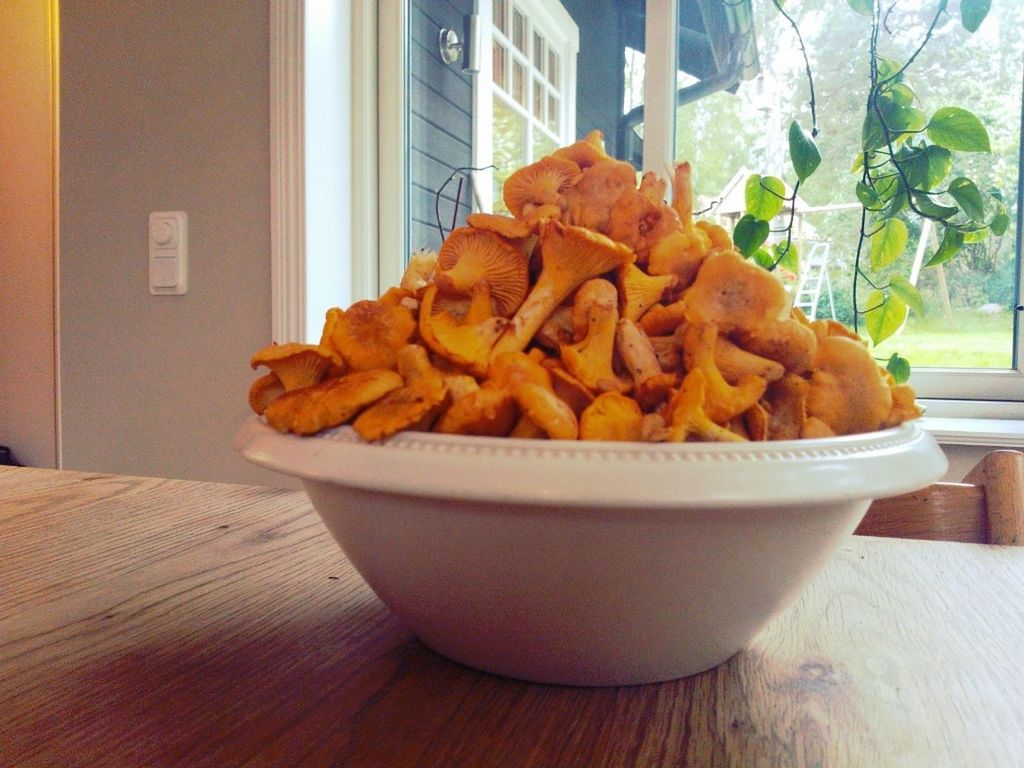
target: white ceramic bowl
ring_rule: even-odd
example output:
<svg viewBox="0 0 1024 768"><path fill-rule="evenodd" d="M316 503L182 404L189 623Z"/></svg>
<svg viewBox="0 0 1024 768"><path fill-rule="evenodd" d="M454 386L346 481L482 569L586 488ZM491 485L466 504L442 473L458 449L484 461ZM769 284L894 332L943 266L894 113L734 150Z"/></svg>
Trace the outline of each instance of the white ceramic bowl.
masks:
<svg viewBox="0 0 1024 768"><path fill-rule="evenodd" d="M872 499L915 490L943 476L947 462L933 438L912 422L893 430L841 438L753 444L648 444L547 441L404 433L380 444L366 444L347 426L310 439L283 435L254 418L236 435L236 449L256 464L299 477L329 531L376 594L429 648L472 667L530 681L579 685L639 684L687 676L715 666L736 653L814 577L860 521Z"/></svg>

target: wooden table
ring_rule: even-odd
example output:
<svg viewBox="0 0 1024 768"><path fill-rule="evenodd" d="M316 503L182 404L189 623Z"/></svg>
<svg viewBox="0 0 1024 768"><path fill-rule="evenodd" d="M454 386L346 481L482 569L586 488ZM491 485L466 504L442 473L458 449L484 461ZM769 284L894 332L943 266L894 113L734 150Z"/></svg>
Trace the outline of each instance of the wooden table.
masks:
<svg viewBox="0 0 1024 768"><path fill-rule="evenodd" d="M329 537L302 493L240 486L0 467L0 766L436 766L584 768L603 766L915 766L1024 766L1024 548L853 538L799 600L726 665L692 678L646 687L583 689L527 684L474 671L443 659L419 644L371 593Z"/></svg>

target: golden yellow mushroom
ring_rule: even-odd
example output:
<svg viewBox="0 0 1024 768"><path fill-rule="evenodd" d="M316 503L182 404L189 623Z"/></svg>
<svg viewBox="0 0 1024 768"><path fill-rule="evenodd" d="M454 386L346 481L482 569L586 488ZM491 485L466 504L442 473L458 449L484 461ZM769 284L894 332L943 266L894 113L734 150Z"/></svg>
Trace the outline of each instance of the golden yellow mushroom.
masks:
<svg viewBox="0 0 1024 768"><path fill-rule="evenodd" d="M294 343L268 345L253 355L250 362L253 369L265 366L275 373L286 391L312 386L322 380L331 366L341 361L325 346Z"/></svg>
<svg viewBox="0 0 1024 768"><path fill-rule="evenodd" d="M434 282L446 291L467 295L484 279L488 284L495 315L510 317L520 305L525 297L529 286L528 264L520 249L502 237L488 230L465 227L460 227L450 233L442 246L438 256Z"/></svg>
<svg viewBox="0 0 1024 768"><path fill-rule="evenodd" d="M566 227L556 222L550 222L541 229L542 269L532 289L517 311L509 328L492 350L492 359L501 353L524 349L551 313L580 285L587 280L615 269L634 260L634 254L627 248L599 234L577 227Z"/></svg>
<svg viewBox="0 0 1024 768"><path fill-rule="evenodd" d="M892 392L877 364L866 347L859 342L840 336L832 336L823 340L819 345L811 378L807 401L808 416L819 419L838 435L860 433L878 430L890 415L893 401Z"/></svg>
<svg viewBox="0 0 1024 768"><path fill-rule="evenodd" d="M354 370L392 369L396 367L397 351L411 339L416 330L417 324L412 309L400 303L386 303L382 301L361 300L355 303L339 318L330 335L332 347L340 351L349 367Z"/></svg>
<svg viewBox="0 0 1024 768"><path fill-rule="evenodd" d="M641 437L641 429L643 418L643 412L635 400L618 392L606 392L597 396L594 400L583 412L579 420L579 438L585 440L626 441L639 441Z"/></svg>
<svg viewBox="0 0 1024 768"><path fill-rule="evenodd" d="M329 379L317 385L285 393L269 404L264 413L268 424L279 431L307 435L346 423L362 409L377 401L389 392L402 386L403 380L395 371L380 369L354 372L341 377Z"/></svg>

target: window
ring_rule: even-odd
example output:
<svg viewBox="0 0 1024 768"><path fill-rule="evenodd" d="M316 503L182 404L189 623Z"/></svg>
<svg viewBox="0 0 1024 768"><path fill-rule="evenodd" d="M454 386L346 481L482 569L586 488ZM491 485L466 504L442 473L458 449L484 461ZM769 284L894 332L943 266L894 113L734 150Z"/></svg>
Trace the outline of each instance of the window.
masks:
<svg viewBox="0 0 1024 768"><path fill-rule="evenodd" d="M941 230L910 217L907 222L911 237L896 269L921 291L930 312L923 317L912 314L900 331L873 351L880 360L897 351L913 365L912 383L921 397L1006 401L1024 400L1019 319L1020 234L1018 230L1021 153L1022 82L1024 3L995 3L980 29L972 35L962 28L957 11L948 12L908 75L924 109L929 113L942 106L961 105L976 113L987 126L993 153L959 155L948 179L967 174L983 189L999 188L1007 205L1010 224L1004 235L979 243L968 243L959 257L943 266L922 267L938 247ZM798 252L807 264L811 254L827 258L827 283L813 269L791 275L794 291L813 282L818 289L816 310L853 325L852 286L860 213L851 166L859 146L867 78L867 51L870 20L828 0L807 0L786 9L795 17L812 60L823 164L799 191L795 225ZM675 108L674 158L693 162L698 204L729 227L743 211L743 182L751 172L777 176L789 183L795 178L788 157L787 127L793 118L810 125L807 82L798 42L788 22L768 3L757 3L756 30L760 72L731 91L718 91ZM916 29L886 45L883 55L906 58L918 42L937 5L933 0L910 0L890 10L889 26ZM861 283L861 308L868 289ZM683 77L681 88L695 82ZM648 54L646 68L656 66Z"/></svg>
<svg viewBox="0 0 1024 768"><path fill-rule="evenodd" d="M579 47L578 26L557 0L492 0L481 4L480 25L484 31L480 43L488 51L474 86L473 165L479 168L494 166L482 175L487 179L479 187L480 207L484 211L507 212L501 197L501 190L505 180L513 171L575 140L576 57Z"/></svg>

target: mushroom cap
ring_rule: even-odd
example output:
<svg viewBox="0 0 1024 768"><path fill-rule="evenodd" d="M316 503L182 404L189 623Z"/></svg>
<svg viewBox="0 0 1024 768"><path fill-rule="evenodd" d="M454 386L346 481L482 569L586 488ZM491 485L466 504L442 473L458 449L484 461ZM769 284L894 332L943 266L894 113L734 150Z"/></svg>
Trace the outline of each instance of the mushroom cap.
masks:
<svg viewBox="0 0 1024 768"><path fill-rule="evenodd" d="M769 415L768 430L769 438L773 440L785 440L800 439L807 416L806 404L809 382L804 378L795 374L787 374L779 380L768 385L763 401L768 407Z"/></svg>
<svg viewBox="0 0 1024 768"><path fill-rule="evenodd" d="M256 414L262 415L266 409L274 400L285 392L284 386L276 374L271 371L255 380L249 388L249 405Z"/></svg>
<svg viewBox="0 0 1024 768"><path fill-rule="evenodd" d="M676 284L677 278L673 273L655 276L650 275L633 262L618 269L616 275L620 298L620 308L622 317L636 321L649 309L660 302L665 293Z"/></svg>
<svg viewBox="0 0 1024 768"><path fill-rule="evenodd" d="M738 334L738 340L742 348L753 354L778 362L788 371L795 373L803 373L809 370L814 360L818 344L817 338L813 330L794 319L787 318L782 320L767 321Z"/></svg>
<svg viewBox="0 0 1024 768"><path fill-rule="evenodd" d="M319 382L335 362L335 357L330 350L322 346L296 343L272 344L260 350L253 355L250 362L253 369L263 366L267 367L277 375L285 390L289 391L313 385Z"/></svg>
<svg viewBox="0 0 1024 768"><path fill-rule="evenodd" d="M652 275L674 275L677 279L677 287L681 290L690 286L694 281L703 262L711 252L710 240L699 228L688 231L678 231L670 232L651 246L646 263L647 272Z"/></svg>
<svg viewBox="0 0 1024 768"><path fill-rule="evenodd" d="M522 217L530 213L534 208L544 205L554 205L563 210L567 202L564 196L565 191L577 183L581 177L581 171L576 163L566 159L548 156L513 173L507 178L503 187L503 199L508 210L516 217Z"/></svg>
<svg viewBox="0 0 1024 768"><path fill-rule="evenodd" d="M425 380L421 380L397 389L393 390L362 412L351 425L364 440L371 442L382 440L404 430L427 430L439 412L444 401L445 393L444 387Z"/></svg>
<svg viewBox="0 0 1024 768"><path fill-rule="evenodd" d="M741 376L735 385L728 383L718 369L714 356L718 334L718 328L712 323L690 323L683 334L684 358L690 360L690 371L701 370L704 380L704 410L709 418L719 424L723 424L746 411L758 401L765 392L768 383L759 376L747 374Z"/></svg>
<svg viewBox="0 0 1024 768"><path fill-rule="evenodd" d="M557 397L551 389L530 381L524 381L514 390L513 395L524 417L541 430L551 439L575 440L578 436L578 420L569 405Z"/></svg>
<svg viewBox="0 0 1024 768"><path fill-rule="evenodd" d="M732 251L718 251L710 254L702 263L693 284L683 295L687 320L714 322L722 332L729 333L735 330L750 330L765 322L783 318L788 310L789 300L782 283L771 273L754 263L744 260L739 253Z"/></svg>
<svg viewBox="0 0 1024 768"><path fill-rule="evenodd" d="M338 378L329 379L317 385L285 393L270 403L264 414L268 424L279 431L304 435L313 434L345 423L361 410L403 384L402 379L395 371L379 369L364 371L357 371Z"/></svg>
<svg viewBox="0 0 1024 768"><path fill-rule="evenodd" d="M696 367L685 376L681 385L666 407L669 439L678 442L694 437L704 440L723 442L741 442L745 439L710 419L704 409L706 399L707 381L702 369Z"/></svg>
<svg viewBox="0 0 1024 768"><path fill-rule="evenodd" d="M653 176L646 173L639 189L623 192L612 205L609 215L607 233L609 237L630 247L636 252L641 263L646 262L648 253L655 244L674 233L682 233L682 228L677 213L661 199L656 197L658 188L656 184L644 183Z"/></svg>
<svg viewBox="0 0 1024 768"><path fill-rule="evenodd" d="M810 383L807 401L808 416L820 419L837 435L861 433L877 430L889 416L892 408L892 392L870 352L862 343L840 336L832 336L819 343Z"/></svg>
<svg viewBox="0 0 1024 768"><path fill-rule="evenodd" d="M576 416L580 416L585 408L594 400L594 393L561 365L557 363L547 368L550 372L552 387L556 395L570 406Z"/></svg>
<svg viewBox="0 0 1024 768"><path fill-rule="evenodd" d="M536 359L528 354L520 351L512 351L493 357L487 376L490 385L511 391L524 381L529 381L548 388L552 388L551 376L548 369Z"/></svg>
<svg viewBox="0 0 1024 768"><path fill-rule="evenodd" d="M631 398L617 392L606 392L597 396L594 400L583 412L579 420L579 438L585 440L626 441L639 441L641 437L641 427L643 419L643 413L639 405Z"/></svg>
<svg viewBox="0 0 1024 768"><path fill-rule="evenodd" d="M612 159L606 152L604 143L603 134L600 130L592 130L583 138L570 145L555 150L551 155L553 157L573 161L579 168L584 170L595 164Z"/></svg>
<svg viewBox="0 0 1024 768"><path fill-rule="evenodd" d="M612 159L595 164L585 169L577 183L565 191L565 198L568 208L563 219L567 223L603 233L607 231L611 210L616 201L623 193L635 190L637 186L636 170L630 163Z"/></svg>
<svg viewBox="0 0 1024 768"><path fill-rule="evenodd" d="M520 249L507 240L491 231L461 226L448 235L438 254L435 282L447 291L469 295L475 285L481 280L487 280L495 315L506 317L511 316L524 300L529 287L529 266Z"/></svg>
<svg viewBox="0 0 1024 768"><path fill-rule="evenodd" d="M491 301L488 282L481 280L473 290L473 299L470 307L461 322L447 312L434 310L434 301L439 289L437 284L430 285L424 293L418 320L421 340L443 357L460 365L466 366L476 374L485 375L488 366L490 351L508 325L507 318L491 316ZM480 318L481 311L486 314Z"/></svg>
<svg viewBox="0 0 1024 768"><path fill-rule="evenodd" d="M395 369L397 350L408 342L416 331L417 323L410 308L399 303L386 303L382 301L362 300L353 304L338 321L330 336L332 346L340 352L352 370L371 370L381 368Z"/></svg>
<svg viewBox="0 0 1024 768"><path fill-rule="evenodd" d="M434 431L443 433L500 437L509 434L515 425L519 415L518 409L510 391L496 387L484 386L457 399L444 413L435 425Z"/></svg>

